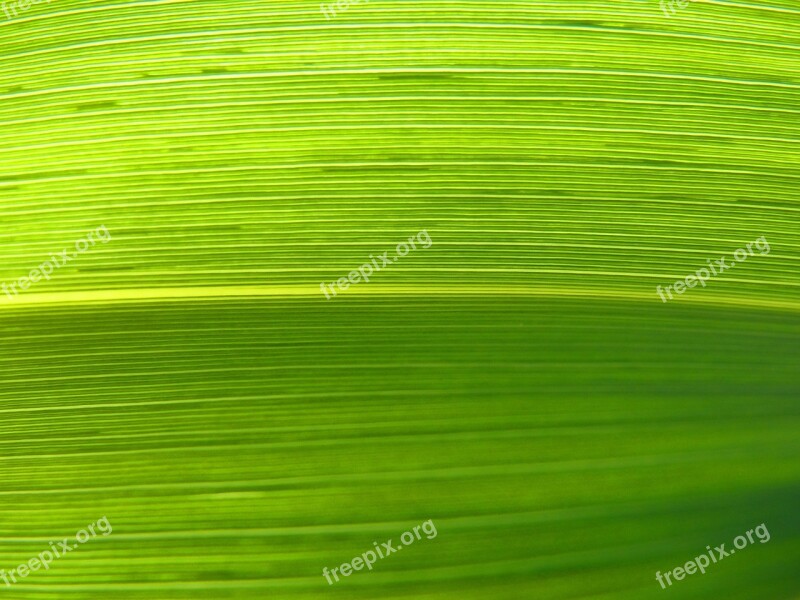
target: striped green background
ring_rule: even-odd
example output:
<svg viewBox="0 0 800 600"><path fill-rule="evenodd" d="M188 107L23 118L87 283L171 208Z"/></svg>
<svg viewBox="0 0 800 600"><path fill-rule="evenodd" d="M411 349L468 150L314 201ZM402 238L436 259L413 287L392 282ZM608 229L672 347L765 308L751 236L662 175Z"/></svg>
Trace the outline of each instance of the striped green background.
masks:
<svg viewBox="0 0 800 600"><path fill-rule="evenodd" d="M800 2L695 2L667 18L656 1L370 0L326 21L317 3L264 0L51 0L0 24L0 282L13 282L102 224L113 236L14 299L0 293L0 564L6 572L105 515L115 529L0 593L13 599L236 600L253 598L639 600L653 598L800 599L800 432L798 344L800 337ZM329 587L321 573L431 518L439 534ZM328 302L318 289L425 228L434 242ZM773 536L663 591L654 577L763 523ZM762 236L772 248L664 305L655 291Z"/></svg>

